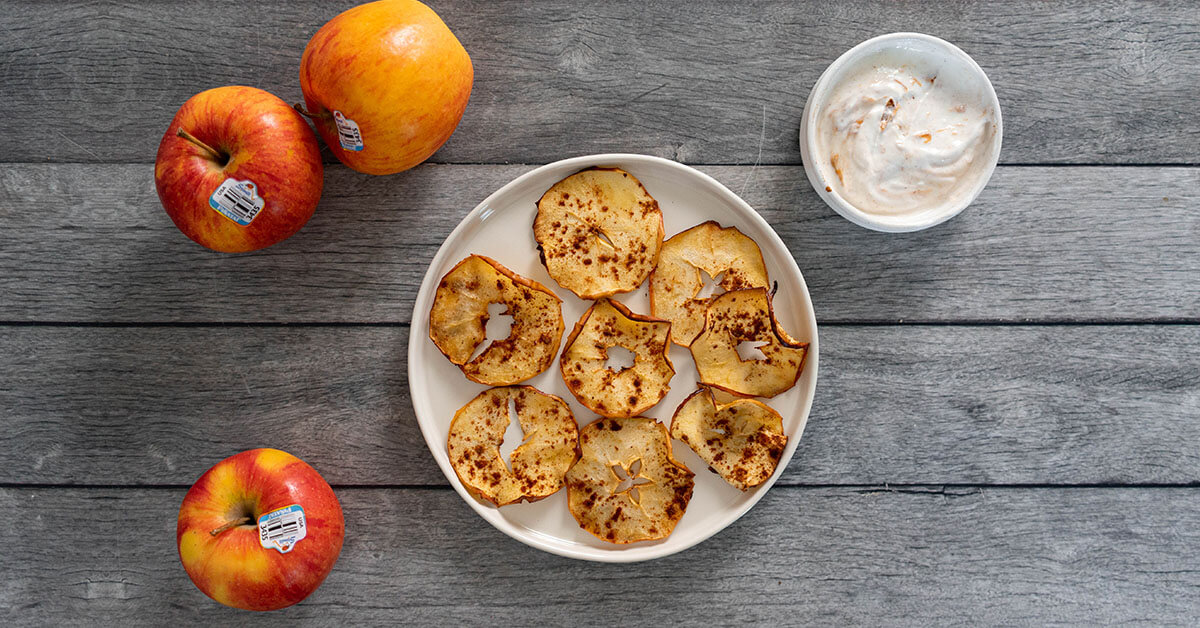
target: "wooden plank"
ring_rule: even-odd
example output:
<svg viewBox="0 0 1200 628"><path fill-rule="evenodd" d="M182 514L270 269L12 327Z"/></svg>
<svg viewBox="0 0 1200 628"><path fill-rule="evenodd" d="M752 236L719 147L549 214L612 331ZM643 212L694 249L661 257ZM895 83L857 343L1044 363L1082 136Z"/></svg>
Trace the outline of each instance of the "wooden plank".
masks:
<svg viewBox="0 0 1200 628"><path fill-rule="evenodd" d="M1193 45L1200 30L1200 14L1188 2L995 2L972 0L952 4L774 0L744 11L719 0L696 2L481 2L439 0L430 3L448 21L473 57L477 77L472 100L459 131L434 159L453 163L540 163L572 155L614 151L651 153L693 163L753 163L761 152L761 163L800 163L796 135L805 97L827 64L855 44L879 33L909 30L937 34L963 47L986 69L1002 101L1006 131L1003 160L1008 163L1195 163L1200 124L1189 105L1200 88L1200 49ZM0 13L8 16L0 40L5 62L0 81L7 112L0 119L4 161L151 162L161 133L180 104L197 91L226 84L255 84L291 101L299 99L298 64L307 39L323 23L357 0L181 3L34 2L4 0Z"/></svg>
<svg viewBox="0 0 1200 628"><path fill-rule="evenodd" d="M348 532L341 557L325 584L306 601L282 612L253 615L255 625L292 625L296 622L437 625L511 624L584 625L946 625L1105 624L1194 625L1200 618L1200 518L1195 507L1198 489L973 489L919 493L874 490L793 488L774 491L737 523L694 549L653 562L629 565L595 565L549 555L521 545L488 526L449 491L391 490L340 490ZM0 612L8 626L88 622L151 625L244 623L250 615L220 606L195 589L178 563L174 540L175 516L183 490L87 490L3 489L0 502L18 525L0 526L7 578L0 590Z"/></svg>
<svg viewBox="0 0 1200 628"><path fill-rule="evenodd" d="M164 213L152 188L150 167L139 165L13 165L0 170L0 269L0 320L82 322L409 322L416 289L438 246L462 217L483 198L532 166L427 166L393 177L367 177L338 166L328 168L325 197L313 220L298 235L256 255L215 255L183 238ZM800 167L704 167L758 209L790 247L806 277L820 321L1200 320L1200 168L1000 168L976 205L944 225L917 234L883 235L857 227L835 214L813 193Z"/></svg>
<svg viewBox="0 0 1200 628"><path fill-rule="evenodd" d="M189 484L216 461L240 450L267 445L289 450L315 465L334 483L354 485L446 485L417 427L407 387L406 327L136 327L132 328L0 327L0 402L6 426L0 433L0 482L108 485ZM809 425L781 484L1171 484L1200 482L1200 374L1193 365L1200 347L1200 326L1041 326L1035 327L839 326L823 328L819 383ZM647 415L666 420L673 408L654 408ZM484 389L463 380L446 384Z"/></svg>

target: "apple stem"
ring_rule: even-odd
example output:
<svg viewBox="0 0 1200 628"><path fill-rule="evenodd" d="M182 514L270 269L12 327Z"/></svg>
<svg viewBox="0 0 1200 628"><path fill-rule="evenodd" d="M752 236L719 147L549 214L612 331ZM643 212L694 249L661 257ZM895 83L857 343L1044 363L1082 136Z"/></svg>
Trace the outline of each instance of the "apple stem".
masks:
<svg viewBox="0 0 1200 628"><path fill-rule="evenodd" d="M326 111L319 113L314 113L310 112L300 103L295 103L293 107L297 112L306 117L312 119L326 119L331 117L328 111Z"/></svg>
<svg viewBox="0 0 1200 628"><path fill-rule="evenodd" d="M243 517L239 519L230 521L219 527L210 531L211 536L216 536L232 528L242 525L250 523L253 519L249 517Z"/></svg>
<svg viewBox="0 0 1200 628"><path fill-rule="evenodd" d="M183 138L188 141L209 152L219 162L223 161L227 158L212 147L197 138L180 127L177 131L177 136Z"/></svg>

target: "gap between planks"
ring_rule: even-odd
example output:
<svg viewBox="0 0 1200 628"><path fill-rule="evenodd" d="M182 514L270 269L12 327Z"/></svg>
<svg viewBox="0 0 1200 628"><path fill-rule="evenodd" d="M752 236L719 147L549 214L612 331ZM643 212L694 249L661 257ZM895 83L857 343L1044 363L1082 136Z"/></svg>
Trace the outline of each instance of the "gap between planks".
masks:
<svg viewBox="0 0 1200 628"><path fill-rule="evenodd" d="M1200 489L1200 482L1180 483L1011 483L991 484L969 483L913 484L850 484L824 483L773 485L770 490L823 490L836 489L859 493L942 494L949 496L970 494L982 490L1086 490L1109 489ZM188 484L74 484L36 483L0 483L0 490L186 490L192 486ZM397 491L422 491L433 492L454 490L449 485L369 484L331 484L332 488L339 491L369 491L374 490Z"/></svg>
<svg viewBox="0 0 1200 628"><path fill-rule="evenodd" d="M1116 319L977 319L943 320L928 319L908 320L867 319L857 320L818 321L818 327L1071 327L1138 326L1152 327L1161 326L1191 326L1200 325L1200 318L1172 318ZM349 328L408 328L412 323L393 321L309 321L287 322L235 321L226 322L178 321L15 321L0 321L0 327L97 328Z"/></svg>
<svg viewBox="0 0 1200 628"><path fill-rule="evenodd" d="M1200 168L1200 162L1152 162L1138 163L1094 162L1068 163L1058 162L998 162L996 168L1176 168L1189 169ZM155 161L59 161L50 159L39 161L10 161L0 158L0 165L11 166L47 165L68 166L96 166L101 165L126 166L153 165ZM502 161L489 162L427 161L417 165L422 166L496 167L501 166L540 167L549 163L506 162ZM752 167L748 162L700 162L686 161L681 163L690 167L702 168L713 167ZM762 167L803 167L803 162L758 163ZM325 160L323 166L340 166L340 162ZM620 152L613 152L609 154L625 154Z"/></svg>

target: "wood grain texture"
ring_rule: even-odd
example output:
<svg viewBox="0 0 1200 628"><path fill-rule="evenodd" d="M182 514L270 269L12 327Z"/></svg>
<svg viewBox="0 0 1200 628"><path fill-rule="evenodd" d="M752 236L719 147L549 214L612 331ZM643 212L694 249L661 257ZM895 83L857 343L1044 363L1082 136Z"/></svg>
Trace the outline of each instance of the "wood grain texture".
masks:
<svg viewBox="0 0 1200 628"><path fill-rule="evenodd" d="M407 327L158 327L110 328L0 327L0 400L6 428L0 432L0 482L102 485L191 484L208 466L237 451L266 445L286 449L315 465L335 485L446 485L446 480L429 454L412 410L406 374ZM1192 364L1200 349L1200 326L1042 326L1036 327L840 326L821 329L822 351L817 393L807 430L780 484L1180 484L1200 482L1200 374ZM666 421L674 408L653 408L646 414ZM485 387L460 380L446 386Z"/></svg>
<svg viewBox="0 0 1200 628"><path fill-rule="evenodd" d="M213 253L185 239L170 222L154 193L150 165L13 165L0 170L0 295L0 320L80 322L409 322L417 288L438 247L462 217L486 196L532 166L425 166L394 177L368 177L337 166L327 169L325 196L313 219L296 237L255 254L232 256ZM975 205L946 224L916 234L883 235L857 227L832 212L811 189L800 166L702 168L745 198L774 226L799 262L821 322L1055 320L1119 321L1200 319L1200 168L1000 168Z"/></svg>
<svg viewBox="0 0 1200 628"><path fill-rule="evenodd" d="M277 613L251 615L219 606L195 589L178 563L173 534L182 490L0 490L0 505L22 525L0 526L8 576L0 588L0 612L6 625L40 625L78 622L160 626L180 623L282 625L339 623L437 625L517 624L562 625L941 625L1110 624L1191 625L1200 619L1200 518L1195 507L1198 489L937 490L921 493L873 489L777 489L734 525L693 549L658 561L629 565L597 565L553 556L521 545L488 526L448 490L340 490L348 533L340 560L323 586L303 603Z"/></svg>
<svg viewBox="0 0 1200 628"><path fill-rule="evenodd" d="M1200 170L1197 158L1200 124L1191 104L1200 90L1200 13L1193 3L1101 0L921 3L764 0L747 6L718 0L616 2L428 0L466 45L475 63L476 85L462 126L429 165L392 177L368 177L331 165L317 216L299 235L267 251L237 256L216 255L186 240L160 209L150 164L167 121L190 95L208 87L247 83L299 101L298 64L305 43L321 23L360 0L181 1L0 0L0 513L0 623L6 625L349 624L478 625L913 625L1200 624L1200 368ZM777 229L803 269L821 325L821 373L808 429L780 482L741 520L695 549L644 565L596 565L539 553L493 530L448 488L416 424L406 372L408 328L417 287L438 246L472 206L533 165L596 152L641 152L698 164L747 200ZM867 37L900 29L927 32L959 44L986 69L1001 99L1006 133L1001 166L975 206L950 222L919 234L881 235L858 228L831 212L809 188L795 140L807 92L830 61ZM308 460L336 485L349 523L345 552L327 583L307 602L279 613L250 615L223 608L194 589L178 563L173 531L183 488L223 456L260 445L282 447Z"/></svg>
<svg viewBox="0 0 1200 628"><path fill-rule="evenodd" d="M776 1L745 5L714 0L695 2L630 1L596 3L431 1L473 56L476 83L462 126L434 160L458 163L542 162L595 152L645 152L692 163L753 163L760 151L762 164L800 163L796 137L805 97L824 68L846 49L876 34L908 30L936 34L963 47L989 74L1001 99L1006 130L1002 160L1007 163L1195 163L1200 124L1190 105L1200 88L1199 12L1189 2L993 2L977 0L943 3ZM290 101L299 100L298 64L306 42L320 25L356 1L184 2L38 2L3 0L4 29L0 29L0 92L5 95L0 125L4 161L149 162L172 115L187 98L203 89L229 84L255 85Z"/></svg>

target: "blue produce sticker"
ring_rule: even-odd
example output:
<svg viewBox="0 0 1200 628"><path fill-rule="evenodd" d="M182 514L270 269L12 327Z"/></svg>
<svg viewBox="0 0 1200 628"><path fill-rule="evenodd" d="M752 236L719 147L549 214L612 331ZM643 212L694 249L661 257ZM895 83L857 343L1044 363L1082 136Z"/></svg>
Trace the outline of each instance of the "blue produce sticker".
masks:
<svg viewBox="0 0 1200 628"><path fill-rule="evenodd" d="M214 191L209 200L210 207L241 226L248 226L264 207L265 203L262 197L258 195L256 185L251 181L226 178L224 182Z"/></svg>
<svg viewBox="0 0 1200 628"><path fill-rule="evenodd" d="M290 552L294 548L295 544L306 537L306 520L302 506L294 504L262 515L258 520L258 528L262 547L269 549L275 549L282 553Z"/></svg>

